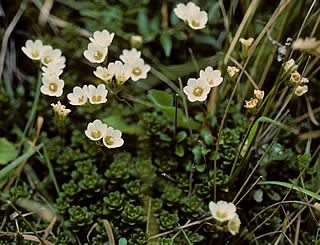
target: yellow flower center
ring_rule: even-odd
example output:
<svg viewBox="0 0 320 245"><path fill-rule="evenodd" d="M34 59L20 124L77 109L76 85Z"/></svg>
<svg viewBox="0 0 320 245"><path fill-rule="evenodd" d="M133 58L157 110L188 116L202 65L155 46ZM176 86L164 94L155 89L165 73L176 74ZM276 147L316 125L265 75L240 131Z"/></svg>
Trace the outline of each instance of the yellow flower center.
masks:
<svg viewBox="0 0 320 245"><path fill-rule="evenodd" d="M140 68L138 67L137 67L133 69L132 72L135 76L137 76L141 75L142 72Z"/></svg>
<svg viewBox="0 0 320 245"><path fill-rule="evenodd" d="M191 24L193 25L191 26L198 27L200 26L200 22L196 20L192 20Z"/></svg>
<svg viewBox="0 0 320 245"><path fill-rule="evenodd" d="M120 81L118 82L123 82L123 84L126 80L127 82L127 78L124 73L122 73L116 76L116 80Z"/></svg>
<svg viewBox="0 0 320 245"><path fill-rule="evenodd" d="M92 96L92 101L95 102L99 102L103 99L102 98L99 94L98 96L93 95L95 96Z"/></svg>
<svg viewBox="0 0 320 245"><path fill-rule="evenodd" d="M95 56L93 56L95 60L101 60L103 56L103 52L102 52L98 50L97 50L94 55Z"/></svg>
<svg viewBox="0 0 320 245"><path fill-rule="evenodd" d="M50 64L48 63L52 62L52 58L50 56L46 56L46 58L45 56L43 60L45 64Z"/></svg>
<svg viewBox="0 0 320 245"><path fill-rule="evenodd" d="M216 216L219 218L223 219L227 217L227 212L226 212L222 210L218 210L216 213Z"/></svg>
<svg viewBox="0 0 320 245"><path fill-rule="evenodd" d="M84 101L84 96L82 96L78 98L78 103L80 103Z"/></svg>
<svg viewBox="0 0 320 245"><path fill-rule="evenodd" d="M114 140L112 136L107 136L104 138L104 142L108 145L113 145L114 144Z"/></svg>
<svg viewBox="0 0 320 245"><path fill-rule="evenodd" d="M52 82L51 82L48 87L51 92L56 92L58 89L58 85L56 83Z"/></svg>
<svg viewBox="0 0 320 245"><path fill-rule="evenodd" d="M93 130L91 133L91 137L96 139L101 137L102 133L101 135L101 131L97 130Z"/></svg>
<svg viewBox="0 0 320 245"><path fill-rule="evenodd" d="M195 88L193 91L193 95L197 97L200 97L203 93L203 88L199 87Z"/></svg>
<svg viewBox="0 0 320 245"><path fill-rule="evenodd" d="M238 232L239 231L239 227L235 221L230 221L229 227L231 231Z"/></svg>
<svg viewBox="0 0 320 245"><path fill-rule="evenodd" d="M31 52L31 56L34 58L36 58L40 56L40 54L38 50L34 50Z"/></svg>

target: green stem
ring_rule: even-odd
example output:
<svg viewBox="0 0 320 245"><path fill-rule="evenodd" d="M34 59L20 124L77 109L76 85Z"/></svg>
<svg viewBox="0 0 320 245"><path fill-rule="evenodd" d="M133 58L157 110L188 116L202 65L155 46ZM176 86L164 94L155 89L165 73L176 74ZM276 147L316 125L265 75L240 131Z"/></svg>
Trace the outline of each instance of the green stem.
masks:
<svg viewBox="0 0 320 245"><path fill-rule="evenodd" d="M38 79L36 87L36 91L32 107L31 112L28 119L27 123L23 132L23 134L22 138L23 138L27 135L32 123L33 122L35 118L36 112L38 105L40 94L40 89L42 82L41 83L42 78L41 65L40 63L40 68L38 74Z"/></svg>
<svg viewBox="0 0 320 245"><path fill-rule="evenodd" d="M43 147L43 151L45 160L47 164L49 171L50 177L54 185L58 195L60 195L60 190L54 173L54 170L51 163L47 153L46 147L44 145Z"/></svg>

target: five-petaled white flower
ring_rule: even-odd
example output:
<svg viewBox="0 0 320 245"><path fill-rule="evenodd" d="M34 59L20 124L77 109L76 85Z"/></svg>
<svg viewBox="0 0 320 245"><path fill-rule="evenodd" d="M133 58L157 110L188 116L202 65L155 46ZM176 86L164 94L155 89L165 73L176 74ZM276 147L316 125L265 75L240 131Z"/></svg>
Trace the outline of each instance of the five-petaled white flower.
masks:
<svg viewBox="0 0 320 245"><path fill-rule="evenodd" d="M206 12L204 11L198 11L194 13L193 13L189 16L188 16L187 20L189 27L191 27L193 29L201 29L205 28L206 24L208 20L208 16Z"/></svg>
<svg viewBox="0 0 320 245"><path fill-rule="evenodd" d="M187 96L189 101L193 102L196 101L202 101L206 100L207 96L210 91L211 88L209 86L206 80L199 78L200 79L190 78L188 81L187 86L185 86L183 90L184 92Z"/></svg>
<svg viewBox="0 0 320 245"><path fill-rule="evenodd" d="M63 72L63 66L60 65L62 64L53 63L49 63L48 66L42 66L42 71L43 71L42 75L45 76L51 77L52 76L57 76L59 77Z"/></svg>
<svg viewBox="0 0 320 245"><path fill-rule="evenodd" d="M114 71L112 69L112 65L110 66L111 62L108 66L108 69L104 67L102 67L100 66L95 69L97 70L93 72L95 76L102 80L106 82L110 81L113 77L114 75Z"/></svg>
<svg viewBox="0 0 320 245"><path fill-rule="evenodd" d="M51 63L59 63L59 65L60 65L64 64L65 60L65 58L63 58L62 53L60 49L53 49L51 46L47 45L41 57L41 60L42 64L47 66L48 65Z"/></svg>
<svg viewBox="0 0 320 245"><path fill-rule="evenodd" d="M207 81L210 88L211 87L216 87L220 85L222 83L223 79L221 76L221 72L218 70L213 70L213 68L209 66L207 67L206 67L204 71L202 69L200 72L200 78Z"/></svg>
<svg viewBox="0 0 320 245"><path fill-rule="evenodd" d="M110 33L106 30L102 30L104 31L95 31L93 34L93 38L91 37L88 39L94 44L99 45L103 47L108 48L110 45L114 37L114 33Z"/></svg>
<svg viewBox="0 0 320 245"><path fill-rule="evenodd" d="M245 104L244 107L248 109L252 109L256 107L259 101L258 99L253 98L252 97L249 101L245 100Z"/></svg>
<svg viewBox="0 0 320 245"><path fill-rule="evenodd" d="M59 117L57 118L64 119L65 119L71 111L69 108L68 110L64 104L63 106L59 100L57 103L57 104L52 103L51 105L53 108L54 113Z"/></svg>
<svg viewBox="0 0 320 245"><path fill-rule="evenodd" d="M151 67L149 65L145 64L143 59L141 58L138 58L134 64L131 64L131 78L133 81L137 81L141 79L146 79L147 77L147 73L150 71Z"/></svg>
<svg viewBox="0 0 320 245"><path fill-rule="evenodd" d="M186 5L181 3L177 4L176 9L175 7L174 12L178 18L182 19L183 21L187 21L188 17L193 13L198 12L200 11L200 7L196 6L193 2L190 2Z"/></svg>
<svg viewBox="0 0 320 245"><path fill-rule="evenodd" d="M115 61L115 63L109 63L108 68L108 70L113 71L115 75L115 79L116 79L118 84L121 85L123 84L130 78L132 69L131 67L132 66L127 63L124 64L120 61Z"/></svg>
<svg viewBox="0 0 320 245"><path fill-rule="evenodd" d="M133 64L141 57L141 51L137 51L137 50L138 49L134 48L130 50L125 49L125 51L124 49L121 56L120 54L120 58L124 63Z"/></svg>
<svg viewBox="0 0 320 245"><path fill-rule="evenodd" d="M122 134L121 131L113 129L112 127L108 127L103 137L103 144L108 148L115 148L120 147L124 144L124 140L121 138Z"/></svg>
<svg viewBox="0 0 320 245"><path fill-rule="evenodd" d="M208 20L208 16L206 12L204 11L200 11L200 8L192 2L190 2L186 5L181 3L177 5L174 11L177 17L181 19L186 23L193 29L201 29L205 28L205 26Z"/></svg>
<svg viewBox="0 0 320 245"><path fill-rule="evenodd" d="M72 105L83 105L87 103L88 95L88 86L86 85L85 84L82 88L77 86L73 88L73 93L69 93L67 96L68 100L69 98L69 103Z"/></svg>
<svg viewBox="0 0 320 245"><path fill-rule="evenodd" d="M290 77L290 81L292 84L294 86L298 84L300 84L301 80L301 76L299 72L297 71L296 71L292 73Z"/></svg>
<svg viewBox="0 0 320 245"><path fill-rule="evenodd" d="M295 63L294 59L291 59L289 60L283 64L283 68L285 72L288 72L290 70L292 72L296 70L297 69L297 65Z"/></svg>
<svg viewBox="0 0 320 245"><path fill-rule="evenodd" d="M232 219L228 221L228 230L232 235L236 235L239 231L241 223L241 222L238 215L236 214Z"/></svg>
<svg viewBox="0 0 320 245"><path fill-rule="evenodd" d="M227 68L227 72L230 78L231 79L235 78L235 77L239 72L240 70L237 68L233 66L228 66Z"/></svg>
<svg viewBox="0 0 320 245"><path fill-rule="evenodd" d="M239 41L243 46L245 48L249 48L252 44L254 40L253 38L243 39L245 38L240 38Z"/></svg>
<svg viewBox="0 0 320 245"><path fill-rule="evenodd" d="M255 88L254 92L254 96L257 97L255 98L261 101L262 99L263 101L264 95L264 91L260 90L256 90Z"/></svg>
<svg viewBox="0 0 320 245"><path fill-rule="evenodd" d="M103 46L95 44L96 43L89 43L88 46L87 50L84 51L84 55L86 59L93 63L102 63L105 59L107 55L108 51L108 49Z"/></svg>
<svg viewBox="0 0 320 245"><path fill-rule="evenodd" d="M43 53L46 48L46 46L44 46L41 40L37 40L33 41L31 40L27 40L25 44L25 47L22 47L22 51L31 59L34 60L40 60Z"/></svg>
<svg viewBox="0 0 320 245"><path fill-rule="evenodd" d="M60 97L62 94L63 93L64 81L60 79L59 78L58 76L52 77L44 76L42 79L42 86L40 87L40 91L44 94L46 95Z"/></svg>
<svg viewBox="0 0 320 245"><path fill-rule="evenodd" d="M85 135L90 139L94 141L97 141L103 138L107 130L107 125L102 123L101 120L97 119L91 123L88 124L87 129L86 131L85 129Z"/></svg>
<svg viewBox="0 0 320 245"><path fill-rule="evenodd" d="M91 104L99 104L104 103L107 101L106 97L108 93L108 90L106 89L104 84L100 84L96 87L92 85L89 85L88 88L88 98Z"/></svg>
<svg viewBox="0 0 320 245"><path fill-rule="evenodd" d="M236 209L235 205L231 202L229 203L225 201L219 201L216 203L212 201L209 204L209 209L212 215L217 221L222 222L230 220L234 218L236 214Z"/></svg>
<svg viewBox="0 0 320 245"><path fill-rule="evenodd" d="M306 93L308 92L308 86L306 85L302 85L304 86L297 86L297 88L295 90L295 95L300 96L301 96Z"/></svg>

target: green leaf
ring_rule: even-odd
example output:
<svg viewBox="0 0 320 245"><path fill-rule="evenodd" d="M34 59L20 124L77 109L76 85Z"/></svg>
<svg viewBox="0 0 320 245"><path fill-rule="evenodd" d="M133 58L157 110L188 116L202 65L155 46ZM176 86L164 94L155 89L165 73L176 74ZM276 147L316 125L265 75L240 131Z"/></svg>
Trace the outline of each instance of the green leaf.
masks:
<svg viewBox="0 0 320 245"><path fill-rule="evenodd" d="M138 29L140 34L143 35L147 35L149 32L149 24L148 26L149 21L147 15L147 11L148 10L145 9L141 10L138 14L137 21L138 19Z"/></svg>
<svg viewBox="0 0 320 245"><path fill-rule="evenodd" d="M285 130L290 131L295 134L297 134L297 130L279 122L267 117L263 116L262 116L256 120L250 131L248 138L248 146L250 146L255 136L256 132L257 131L259 122L264 122L273 124Z"/></svg>
<svg viewBox="0 0 320 245"><path fill-rule="evenodd" d="M126 238L120 238L119 241L119 245L127 245L127 241Z"/></svg>
<svg viewBox="0 0 320 245"><path fill-rule="evenodd" d="M143 129L139 127L136 125L128 125L120 115L113 115L103 119L102 121L108 125L108 127L112 127L115 129L119 130L124 133L132 135L140 135L143 133Z"/></svg>
<svg viewBox="0 0 320 245"><path fill-rule="evenodd" d="M5 167L0 170L0 180L5 177L14 169L22 163L22 162L30 157L44 145L42 144L40 144L40 145L31 150L28 151L23 154L23 155L19 157L15 160L9 164Z"/></svg>
<svg viewBox="0 0 320 245"><path fill-rule="evenodd" d="M276 181L262 181L257 184L262 185L264 184L269 185L277 185L289 188L291 188L299 192L301 192L318 200L319 202L320 200L320 195L316 193L306 189L298 186L294 186L293 184L284 182Z"/></svg>
<svg viewBox="0 0 320 245"><path fill-rule="evenodd" d="M177 144L175 150L175 154L180 157L183 157L184 155L184 148L182 144Z"/></svg>
<svg viewBox="0 0 320 245"><path fill-rule="evenodd" d="M163 49L165 53L166 57L169 57L171 53L172 45L172 40L170 35L166 32L165 32L160 35L160 42Z"/></svg>
<svg viewBox="0 0 320 245"><path fill-rule="evenodd" d="M152 89L154 90L149 90L148 96L149 98L155 105L157 107L164 113L165 113L167 117L173 121L175 120L175 116L176 110L174 106L173 105L173 97L167 93L159 90L156 90ZM188 122L186 118L183 114L182 110L178 108L177 113L177 125L181 127L188 128ZM189 118L189 123L191 128L194 129L199 129L201 125L193 120Z"/></svg>
<svg viewBox="0 0 320 245"><path fill-rule="evenodd" d="M4 165L13 160L16 159L18 153L16 148L15 147L13 143L9 142L6 138L2 137L0 139L0 165Z"/></svg>

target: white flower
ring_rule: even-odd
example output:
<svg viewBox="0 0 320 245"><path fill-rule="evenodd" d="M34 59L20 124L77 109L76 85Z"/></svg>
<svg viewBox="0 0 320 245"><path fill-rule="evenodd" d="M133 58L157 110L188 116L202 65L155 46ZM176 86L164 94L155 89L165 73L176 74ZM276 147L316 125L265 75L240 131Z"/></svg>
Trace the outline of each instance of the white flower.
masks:
<svg viewBox="0 0 320 245"><path fill-rule="evenodd" d="M292 73L290 77L290 81L292 84L292 85L296 86L294 85L300 84L301 80L301 74L300 76L299 72L296 71Z"/></svg>
<svg viewBox="0 0 320 245"><path fill-rule="evenodd" d="M132 68L129 64L125 63L124 65L121 61L117 61L114 63L109 63L108 68L108 70L113 71L118 84L122 85L123 84L129 79L131 75Z"/></svg>
<svg viewBox="0 0 320 245"><path fill-rule="evenodd" d="M219 201L216 203L212 201L209 204L209 209L212 215L217 221L222 222L230 220L234 218L236 214L236 209L235 205L231 202L229 203L225 201Z"/></svg>
<svg viewBox="0 0 320 245"><path fill-rule="evenodd" d="M246 39L242 38L239 39L239 40L242 45L246 48L250 47L252 44L254 40L253 38Z"/></svg>
<svg viewBox="0 0 320 245"><path fill-rule="evenodd" d="M108 90L106 89L104 84L101 84L96 87L92 85L89 85L88 88L88 97L91 104L99 104L104 103L107 101L106 97L108 93Z"/></svg>
<svg viewBox="0 0 320 245"><path fill-rule="evenodd" d="M106 30L102 30L104 31L95 31L93 34L93 38L91 37L88 39L94 44L102 46L106 48L109 47L114 37L114 33L111 33L111 34Z"/></svg>
<svg viewBox="0 0 320 245"><path fill-rule="evenodd" d="M124 140L121 138L122 134L121 131L117 130L115 130L111 127L108 127L103 137L103 144L108 148L115 148L120 147L124 144Z"/></svg>
<svg viewBox="0 0 320 245"><path fill-rule="evenodd" d="M86 131L85 129L85 135L90 139L94 141L97 141L104 137L105 134L107 130L107 125L102 123L101 120L97 119L91 123L88 124L87 129Z"/></svg>
<svg viewBox="0 0 320 245"><path fill-rule="evenodd" d="M40 87L40 91L44 94L46 95L60 97L62 94L63 93L64 81L60 79L59 78L58 76L52 77L44 76L42 79L42 86Z"/></svg>
<svg viewBox="0 0 320 245"><path fill-rule="evenodd" d="M254 90L254 94L256 98L256 99L261 100L263 100L264 96L264 91L254 89L256 90Z"/></svg>
<svg viewBox="0 0 320 245"><path fill-rule="evenodd" d="M221 76L221 72L218 70L213 70L213 68L209 66L207 67L206 67L204 71L202 69L200 72L200 78L207 81L210 88L211 87L216 87L220 85L222 83L223 79Z"/></svg>
<svg viewBox="0 0 320 245"><path fill-rule="evenodd" d="M306 85L302 85L304 86L297 86L297 88L295 90L295 95L300 96L301 96L306 93L308 92L308 86Z"/></svg>
<svg viewBox="0 0 320 245"><path fill-rule="evenodd" d="M232 235L236 235L239 231L241 222L238 215L236 214L232 219L228 221L228 230Z"/></svg>
<svg viewBox="0 0 320 245"><path fill-rule="evenodd" d="M187 20L189 27L191 27L193 29L201 29L205 28L206 24L208 20L208 16L206 12L204 11L198 11L188 16Z"/></svg>
<svg viewBox="0 0 320 245"><path fill-rule="evenodd" d="M188 17L194 13L199 12L200 12L200 8L193 3L194 2L190 2L186 5L181 3L178 4L174 10L174 12L178 18L182 19L183 21L187 21Z"/></svg>
<svg viewBox="0 0 320 245"><path fill-rule="evenodd" d="M51 77L52 76L58 76L58 77L63 73L63 69L61 65L61 64L57 63L59 64L53 63L49 63L48 66L42 66L42 71L43 71L42 75L45 76Z"/></svg>
<svg viewBox="0 0 320 245"><path fill-rule="evenodd" d="M292 47L294 49L298 49L302 51L311 50L316 48L320 46L320 41L318 41L314 38L312 38L306 37L305 39L301 38L293 42Z"/></svg>
<svg viewBox="0 0 320 245"><path fill-rule="evenodd" d="M41 60L42 64L47 66L48 64L52 63L56 63L63 64L65 61L65 57L63 61L62 54L62 53L60 49L54 49L50 46L46 46L46 47L41 57Z"/></svg>
<svg viewBox="0 0 320 245"><path fill-rule="evenodd" d="M139 59L141 55L141 51L136 51L138 50L134 48L130 50L125 49L125 51L124 49L121 56L120 54L120 59L125 63L133 64Z"/></svg>
<svg viewBox="0 0 320 245"><path fill-rule="evenodd" d="M291 71L295 71L297 69L297 65L295 65L295 63L294 59L290 59L290 60L284 63L283 66L285 72L288 72L289 70Z"/></svg>
<svg viewBox="0 0 320 245"><path fill-rule="evenodd" d="M305 84L309 83L309 79L305 77L302 77L300 83L301 84Z"/></svg>
<svg viewBox="0 0 320 245"><path fill-rule="evenodd" d="M228 66L227 68L227 72L230 78L232 79L238 74L240 70L237 68L233 66Z"/></svg>
<svg viewBox="0 0 320 245"><path fill-rule="evenodd" d="M88 87L89 86L85 85L81 88L77 86L73 88L73 93L69 93L67 96L68 100L69 98L69 103L72 105L83 105L87 103L88 95Z"/></svg>
<svg viewBox="0 0 320 245"><path fill-rule="evenodd" d="M151 67L149 65L145 64L144 65L144 60L141 58L138 58L134 64L131 64L131 78L133 81L137 81L141 79L146 79L147 77L147 73L150 71Z"/></svg>
<svg viewBox="0 0 320 245"><path fill-rule="evenodd" d="M88 46L87 50L84 51L84 55L87 60L88 60L92 63L102 63L105 59L107 55L108 51L108 49L103 46L95 44L96 43L89 43Z"/></svg>
<svg viewBox="0 0 320 245"><path fill-rule="evenodd" d="M61 104L60 100L59 102L58 100L57 104L52 103L51 105L53 108L54 113L59 117L63 119L65 119L71 111L70 109L66 109L66 106Z"/></svg>
<svg viewBox="0 0 320 245"><path fill-rule="evenodd" d="M135 35L131 36L130 42L132 47L140 47L140 46L143 42L143 40L142 36L138 35Z"/></svg>
<svg viewBox="0 0 320 245"><path fill-rule="evenodd" d="M246 105L245 103L244 107L248 109L252 109L256 107L259 101L257 100L259 99L251 98L249 101L245 100Z"/></svg>
<svg viewBox="0 0 320 245"><path fill-rule="evenodd" d="M35 60L40 60L43 52L44 52L45 47L42 42L41 40L35 40L34 42L31 40L27 40L25 44L25 47L22 47L22 50L30 59Z"/></svg>
<svg viewBox="0 0 320 245"><path fill-rule="evenodd" d="M207 96L210 91L211 88L209 86L206 80L199 78L200 79L190 78L188 81L187 86L185 86L183 90L186 95L188 96L188 100L192 102L197 101L202 101L206 100Z"/></svg>
<svg viewBox="0 0 320 245"><path fill-rule="evenodd" d="M102 67L100 66L95 69L97 70L93 72L95 76L104 81L107 82L112 79L114 75L114 71L111 69L109 68L112 67L112 64L110 67L110 64L109 63L108 69L104 67Z"/></svg>

